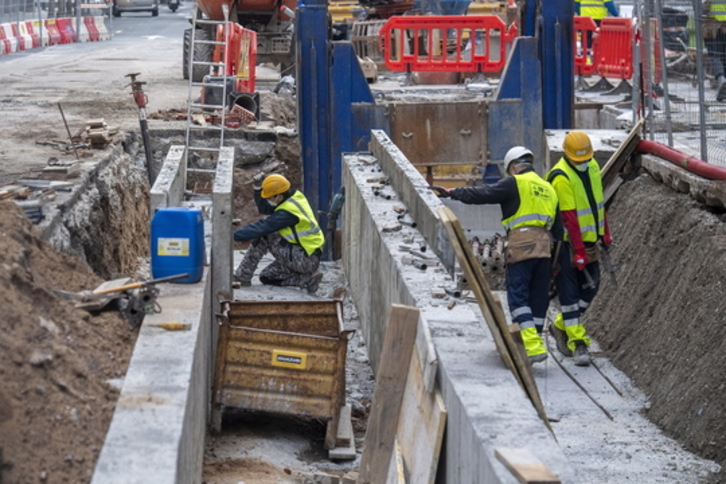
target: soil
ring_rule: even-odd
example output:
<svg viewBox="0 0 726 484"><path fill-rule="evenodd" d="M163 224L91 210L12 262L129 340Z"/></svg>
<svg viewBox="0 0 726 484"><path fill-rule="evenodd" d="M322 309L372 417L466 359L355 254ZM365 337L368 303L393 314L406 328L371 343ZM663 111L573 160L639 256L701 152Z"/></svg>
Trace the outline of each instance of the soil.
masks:
<svg viewBox="0 0 726 484"><path fill-rule="evenodd" d="M74 307L75 302L59 298L54 289L77 292L97 287L102 280L77 259L57 251L41 240L30 222L13 202L1 202L0 207L0 294L3 315L0 322L0 468L0 481L20 484L28 482L89 482L105 437L119 392L109 381L124 376L136 337L116 311L103 312L95 316Z"/></svg>
<svg viewBox="0 0 726 484"><path fill-rule="evenodd" d="M726 315L723 275L726 271L726 214L711 210L690 198L688 194L678 193L653 180L649 175L642 175L635 180L622 186L608 213L614 239L618 245L613 252L614 259L621 265L617 274L618 288L605 273L600 291L586 316L586 324L614 365L630 376L638 387L651 397L646 409L648 418L691 451L719 463L723 470L711 482L725 483L726 477L726 422L723 418L726 384L722 372L726 343L723 332Z"/></svg>

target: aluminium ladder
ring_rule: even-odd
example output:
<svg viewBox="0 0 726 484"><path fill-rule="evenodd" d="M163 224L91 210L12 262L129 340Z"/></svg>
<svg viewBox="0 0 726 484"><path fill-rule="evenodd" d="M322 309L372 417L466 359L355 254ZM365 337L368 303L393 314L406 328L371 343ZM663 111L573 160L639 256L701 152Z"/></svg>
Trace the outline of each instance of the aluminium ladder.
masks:
<svg viewBox="0 0 726 484"><path fill-rule="evenodd" d="M185 140L186 151L184 183L185 189L187 184L187 174L191 172L214 174L216 169L189 168L189 161L191 156L205 157L214 156L215 165L224 144L226 106L228 78L226 61L231 33L229 22L229 7L225 2L222 6L224 20L213 20L202 18L195 4L188 56L189 80L188 87L186 135ZM207 25L224 26L224 41L197 37L198 32L197 25ZM220 62L215 62L211 59L196 59L195 52L197 45L221 46ZM219 114L220 125L199 125L194 123L194 117L200 115L211 113ZM195 66L202 66L221 80L221 82L210 82L206 76L201 82L194 81ZM205 98L209 98L210 90L220 91L221 95L214 95L213 100L195 101L195 97L199 94L199 88L207 90Z"/></svg>

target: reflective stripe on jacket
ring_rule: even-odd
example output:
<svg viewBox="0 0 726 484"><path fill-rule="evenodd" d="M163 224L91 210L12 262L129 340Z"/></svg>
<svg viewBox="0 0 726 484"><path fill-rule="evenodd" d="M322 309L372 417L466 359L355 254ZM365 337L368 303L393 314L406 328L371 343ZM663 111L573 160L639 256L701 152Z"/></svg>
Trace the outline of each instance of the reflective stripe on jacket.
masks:
<svg viewBox="0 0 726 484"><path fill-rule="evenodd" d="M292 195L275 208L275 211L284 210L294 215L298 218L298 223L292 227L287 227L279 231L280 236L284 238L289 243L301 245L308 255L312 255L315 251L324 245L325 239L321 229L306 198L299 190Z"/></svg>
<svg viewBox="0 0 726 484"><path fill-rule="evenodd" d="M532 170L522 174L514 175L519 195L520 203L516 213L501 222L508 231L519 227L528 226L542 227L550 229L554 222L558 204L557 195L554 188Z"/></svg>
<svg viewBox="0 0 726 484"><path fill-rule="evenodd" d="M590 184L591 193L588 193L580 175L565 158L561 158L557 164L549 171L546 177L557 193L560 211L576 210L578 222L582 236L584 242L597 242L598 238L603 236L605 231L604 206L604 200L599 166L594 159L589 160L587 174ZM569 240L569 235L565 232L565 240Z"/></svg>
<svg viewBox="0 0 726 484"><path fill-rule="evenodd" d="M590 17L596 20L600 20L608 16L608 11L604 4L604 0L583 0L579 2L580 4L580 15L586 17Z"/></svg>
<svg viewBox="0 0 726 484"><path fill-rule="evenodd" d="M720 21L726 21L726 0L711 0L709 8L708 17L716 19Z"/></svg>

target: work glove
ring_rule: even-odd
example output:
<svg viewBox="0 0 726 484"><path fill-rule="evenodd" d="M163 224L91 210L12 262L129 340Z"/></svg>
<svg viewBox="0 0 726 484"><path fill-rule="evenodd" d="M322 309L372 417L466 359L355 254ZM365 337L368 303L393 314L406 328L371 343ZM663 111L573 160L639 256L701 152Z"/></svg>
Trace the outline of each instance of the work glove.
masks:
<svg viewBox="0 0 726 484"><path fill-rule="evenodd" d="M434 185L428 187L433 191L435 195L441 198L451 198L451 191L443 187L437 186L432 186Z"/></svg>
<svg viewBox="0 0 726 484"><path fill-rule="evenodd" d="M253 176L252 180L253 184L253 189L256 190L261 190L261 186L263 181L267 175L265 172L260 172Z"/></svg>
<svg viewBox="0 0 726 484"><path fill-rule="evenodd" d="M583 247L583 249L576 249L574 257L573 262L578 271L583 271L587 264L587 256L585 251Z"/></svg>
<svg viewBox="0 0 726 484"><path fill-rule="evenodd" d="M606 233L602 238L602 242L604 243L606 247L609 247L612 243L612 238L610 234L608 233Z"/></svg>

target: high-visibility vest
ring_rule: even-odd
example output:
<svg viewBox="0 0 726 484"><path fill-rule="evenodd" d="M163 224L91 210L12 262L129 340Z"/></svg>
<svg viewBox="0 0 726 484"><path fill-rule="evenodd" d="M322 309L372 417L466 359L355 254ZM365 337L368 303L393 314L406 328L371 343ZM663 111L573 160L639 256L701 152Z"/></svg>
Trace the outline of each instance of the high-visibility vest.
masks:
<svg viewBox="0 0 726 484"><path fill-rule="evenodd" d="M711 0L710 7L708 15L711 19L712 18L716 19L720 21L726 21L726 0Z"/></svg>
<svg viewBox="0 0 726 484"><path fill-rule="evenodd" d="M284 210L294 215L298 218L298 223L292 227L287 227L279 231L280 236L290 243L301 245L308 255L312 255L316 250L321 248L324 244L325 238L309 203L306 198L300 191L296 191L293 195L276 207L275 211L280 210Z"/></svg>
<svg viewBox="0 0 726 484"><path fill-rule="evenodd" d="M515 175L514 176L519 194L520 204L515 214L502 220L502 224L508 231L519 227L528 226L551 228L555 220L558 203L556 191L549 184L533 171Z"/></svg>
<svg viewBox="0 0 726 484"><path fill-rule="evenodd" d="M565 158L561 158L557 164L549 171L546 177L551 184L557 176L565 176L569 182L574 200L559 191L557 193L561 211L576 209L577 218L583 242L597 242L598 238L603 236L605 232L604 199L599 164L593 159L589 160L587 174L590 182L592 203L583 183L576 171ZM569 240L569 234L565 232L565 240Z"/></svg>
<svg viewBox="0 0 726 484"><path fill-rule="evenodd" d="M604 4L604 0L585 0L579 1L580 5L580 15L584 17L590 17L596 20L600 20L608 16L608 11Z"/></svg>

